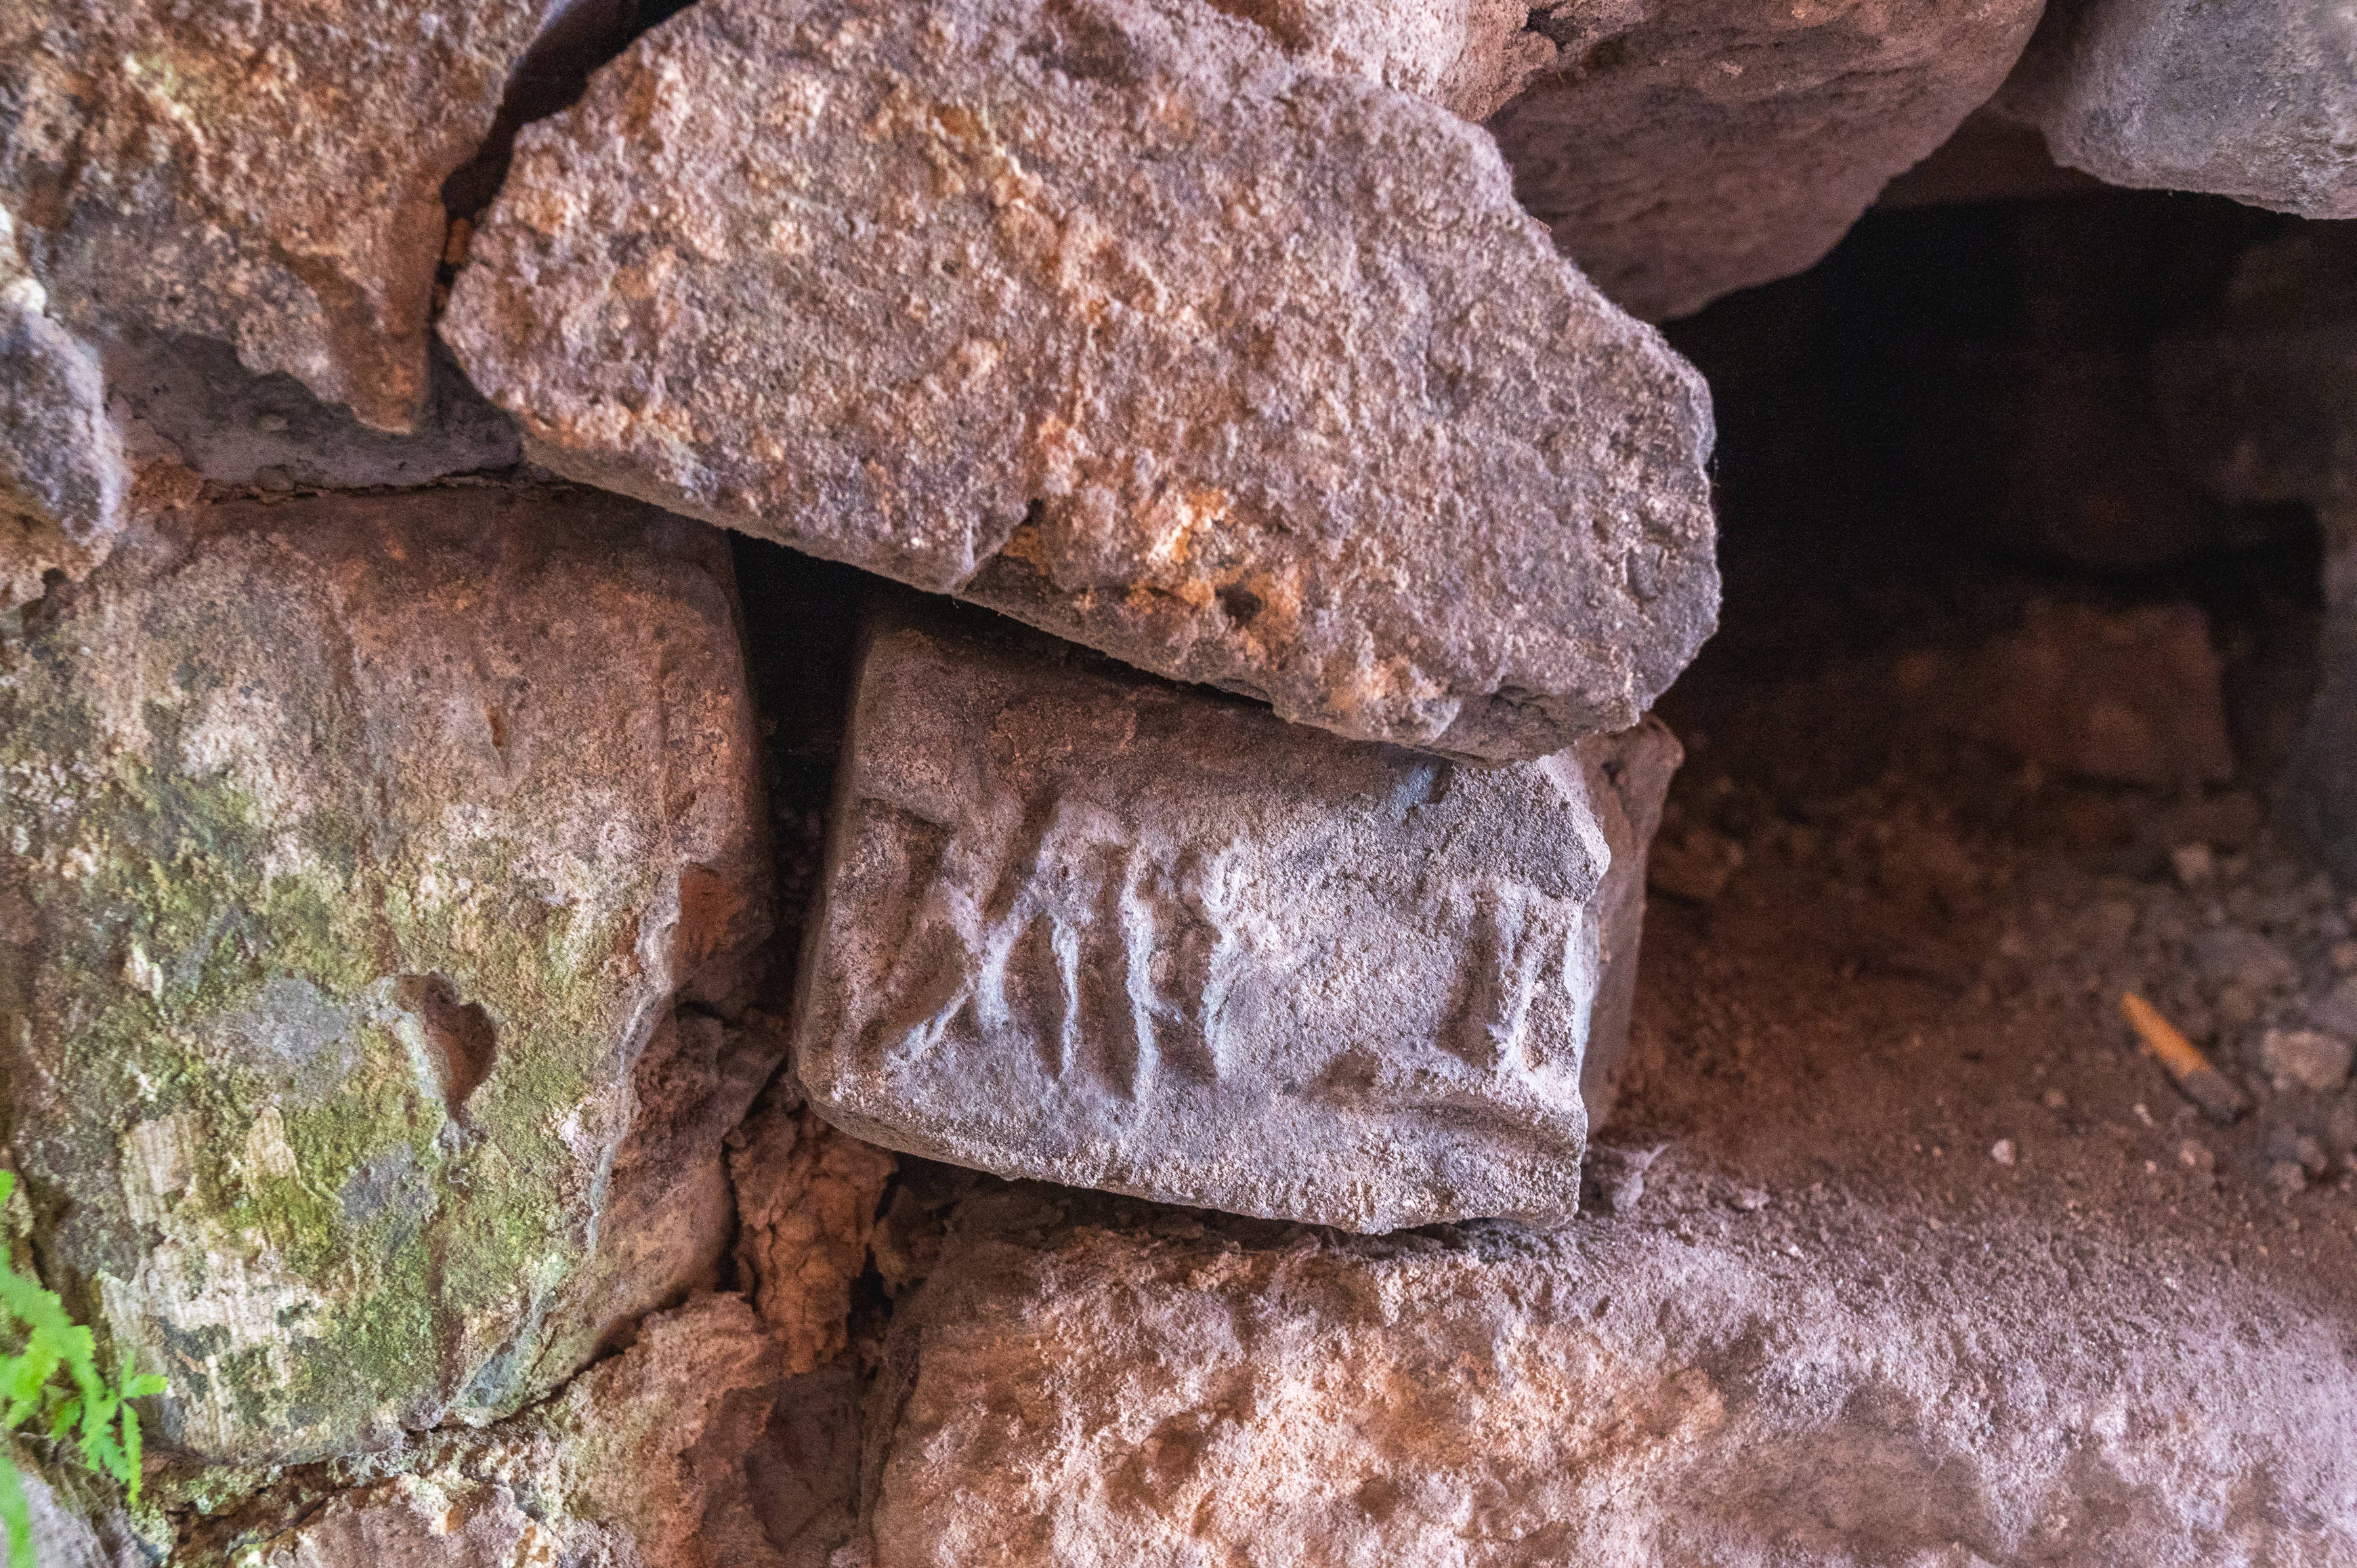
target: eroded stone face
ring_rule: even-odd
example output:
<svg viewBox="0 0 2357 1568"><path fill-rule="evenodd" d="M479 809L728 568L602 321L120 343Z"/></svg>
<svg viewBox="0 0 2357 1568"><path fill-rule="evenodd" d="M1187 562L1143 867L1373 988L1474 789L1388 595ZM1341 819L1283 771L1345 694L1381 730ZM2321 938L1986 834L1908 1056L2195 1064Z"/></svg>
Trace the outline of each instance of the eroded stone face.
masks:
<svg viewBox="0 0 2357 1568"><path fill-rule="evenodd" d="M1932 153L2005 79L2038 21L2043 0L1840 0L1796 6L1779 0L1577 0L1534 11L1533 26L1560 44L1560 62L1491 122L1524 206L1552 227L1556 242L1615 303L1648 320L1684 316L1725 293L1802 272L1827 252L1890 178Z"/></svg>
<svg viewBox="0 0 2357 1568"><path fill-rule="evenodd" d="M2011 1267L1943 1264L1932 1279L1894 1280L1921 1240L1897 1240L1839 1283L1756 1241L1677 1239L1655 1227L1583 1224L1547 1237L1501 1227L1438 1239L1350 1240L1023 1195L966 1207L925 1290L896 1316L886 1363L899 1378L872 1407L876 1479L868 1513L875 1568L1278 1562L1442 1565L1593 1563L1909 1563L2332 1560L2357 1548L2340 1477L2357 1402L2334 1316L2281 1298L2221 1301L2233 1281L2157 1280L2149 1270L2045 1262L2035 1246ZM2221 1499L2256 1495L2280 1501L2242 1509ZM2255 1310L2268 1333L2236 1329Z"/></svg>
<svg viewBox="0 0 2357 1568"><path fill-rule="evenodd" d="M726 545L715 532L607 497L449 491L208 509L122 547L96 575L0 622L0 1128L30 1191L44 1266L127 1360L170 1378L160 1438L205 1457L276 1461L384 1442L405 1427L498 1414L549 1389L584 1361L610 1324L708 1274L729 1234L719 1139L768 1075L699 1011L736 1012L768 914L754 744ZM622 1215L669 1217L673 1228L640 1254L627 1252ZM705 1148L701 1167L662 1155L673 1143Z"/></svg>
<svg viewBox="0 0 2357 1568"><path fill-rule="evenodd" d="M0 5L0 201L59 318L88 338L134 327L221 340L253 371L284 371L377 430L407 431L427 392L427 316L447 224L439 188L484 141L511 70L535 35L549 0L427 6L412 0L323 0L194 8L155 0L8 0Z"/></svg>
<svg viewBox="0 0 2357 1568"><path fill-rule="evenodd" d="M2040 126L2056 160L2121 186L2209 192L2312 218L2357 218L2357 14L2330 0L2244 0L2222 5L2193 0L2055 0L2002 97L2002 108Z"/></svg>
<svg viewBox="0 0 2357 1568"><path fill-rule="evenodd" d="M897 1164L889 1154L838 1132L810 1112L790 1080L781 1079L758 1110L730 1139L729 1159L738 1225L736 1250L738 1275L762 1318L780 1337L784 1364L792 1374L810 1371L833 1360L846 1348L851 1284L866 1268L883 1193Z"/></svg>
<svg viewBox="0 0 2357 1568"><path fill-rule="evenodd" d="M49 572L79 579L104 559L119 529L132 477L116 432L105 416L103 383L96 359L40 308L38 285L0 265L0 613L41 596Z"/></svg>
<svg viewBox="0 0 2357 1568"><path fill-rule="evenodd" d="M1352 75L1426 98L1469 120L1483 121L1519 92L1532 74L1555 61L1555 45L1528 25L1532 9L1521 0L1390 0L1376 5L1350 0L1235 0L1219 8L1257 22L1302 64L1328 74Z"/></svg>
<svg viewBox="0 0 2357 1568"><path fill-rule="evenodd" d="M857 1449L856 1378L845 1367L791 1376L780 1341L738 1295L705 1296L648 1319L630 1349L596 1366L547 1404L479 1433L440 1434L399 1455L290 1476L218 1518L195 1520L173 1544L171 1561L189 1568L822 1568L852 1529Z"/></svg>
<svg viewBox="0 0 2357 1568"><path fill-rule="evenodd" d="M1711 441L1706 389L1657 337L1599 298L1518 207L1490 138L1433 105L1362 81L1306 74L1261 30L1190 0L978 0L884 13L848 0L795 8L710 0L659 27L597 77L580 107L528 130L440 328L478 385L522 422L529 455L560 472L940 591L955 591L1159 672L1264 697L1289 720L1488 758L1532 757L1633 723L1713 627L1717 593L1704 465Z"/></svg>
<svg viewBox="0 0 2357 1568"><path fill-rule="evenodd" d="M1482 770L1287 725L1254 706L1161 683L1039 639L887 618L864 655L797 1035L797 1067L820 1112L859 1137L953 1164L1233 1210L1378 1231L1464 1215L1571 1213L1587 1122L1579 1088L1607 955L1633 966L1637 914L1609 835L1656 812L1674 745L1657 727L1535 764ZM1641 901L1641 858L1624 864ZM1611 990L1625 1035L1625 985Z"/></svg>
<svg viewBox="0 0 2357 1568"><path fill-rule="evenodd" d="M521 460L520 441L511 422L468 387L446 349L434 344L429 367L430 390L405 435L369 430L339 406L322 403L289 375L255 376L238 365L229 347L207 340L127 334L107 341L102 351L111 415L139 454L178 463L208 481L269 491L421 485L452 474L511 468Z"/></svg>
<svg viewBox="0 0 2357 1568"><path fill-rule="evenodd" d="M1607 1122L1617 1100L1619 1074L1629 1049L1648 881L1648 861L1673 776L1684 759L1684 749L1665 725L1651 715L1630 730L1581 742L1566 756L1580 768L1586 781L1586 797L1610 852L1595 902L1599 933L1598 989L1590 1015L1581 1074L1581 1092L1591 1129Z"/></svg>

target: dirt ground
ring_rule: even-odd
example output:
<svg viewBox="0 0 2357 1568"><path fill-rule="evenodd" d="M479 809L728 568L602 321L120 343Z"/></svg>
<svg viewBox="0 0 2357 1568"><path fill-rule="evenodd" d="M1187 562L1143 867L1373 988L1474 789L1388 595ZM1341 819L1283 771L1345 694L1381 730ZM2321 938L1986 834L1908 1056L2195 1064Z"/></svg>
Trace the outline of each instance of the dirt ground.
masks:
<svg viewBox="0 0 2357 1568"><path fill-rule="evenodd" d="M1910 689L1926 652L1992 634L2029 594L2089 588L1932 542L1861 546L1788 536L1729 541L1727 627L1662 708L1690 749L1659 843L1666 856L1741 858L1714 897L1654 896L1649 909L1631 1063L1600 1145L1657 1155L1626 1212L1596 1222L1664 1228L1683 1238L1753 1243L1842 1288L1878 1295L1955 1289L2052 1317L2053 1333L2126 1331L2198 1312L2238 1319L2213 1328L2263 1337L2283 1304L2347 1325L2357 1292L2357 1103L2349 1090L2277 1085L2262 1055L2267 1032L2332 1022L2333 986L2357 967L2357 906L2267 832L2265 761L2222 787L2159 791L2060 777L1955 734L1956 714ZM2261 643L2298 647L2298 561L2210 563L2181 582L2137 585L2145 599L2287 575L2273 626L2266 596L2212 607L2244 755L2268 755L2298 715L2298 671L2274 670ZM2119 1010L2127 991L2147 996L2197 1039L2253 1102L2231 1126L2206 1117L2136 1044ZM1839 591L1810 591L1811 575L1841 562ZM2122 1277L2147 1282L2138 1300L2117 1299Z"/></svg>

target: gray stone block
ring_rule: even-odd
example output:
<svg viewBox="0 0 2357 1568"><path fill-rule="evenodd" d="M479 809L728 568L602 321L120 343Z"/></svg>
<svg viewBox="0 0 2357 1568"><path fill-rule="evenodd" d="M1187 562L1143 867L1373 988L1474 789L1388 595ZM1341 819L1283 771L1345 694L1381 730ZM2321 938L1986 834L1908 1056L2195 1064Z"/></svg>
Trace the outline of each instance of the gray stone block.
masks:
<svg viewBox="0 0 2357 1568"><path fill-rule="evenodd" d="M131 476L116 430L106 418L101 373L95 358L42 310L42 290L27 276L9 277L5 250L0 250L0 612L42 596L46 576L54 571L79 581L104 559L122 524Z"/></svg>
<svg viewBox="0 0 2357 1568"><path fill-rule="evenodd" d="M1257 706L1158 682L1031 635L890 612L872 630L863 658L796 1028L796 1063L816 1109L855 1135L932 1159L1172 1201L1376 1231L1472 1215L1558 1219L1575 1210L1587 1125L1581 1079L1598 1033L1624 1035L1642 893L1641 848L1677 751L1657 723L1539 762L1484 769L1286 725Z"/></svg>
<svg viewBox="0 0 2357 1568"><path fill-rule="evenodd" d="M1998 102L2003 110L2040 126L2056 160L2122 186L2209 192L2319 219L2357 217L2357 14L2329 0L2055 0Z"/></svg>

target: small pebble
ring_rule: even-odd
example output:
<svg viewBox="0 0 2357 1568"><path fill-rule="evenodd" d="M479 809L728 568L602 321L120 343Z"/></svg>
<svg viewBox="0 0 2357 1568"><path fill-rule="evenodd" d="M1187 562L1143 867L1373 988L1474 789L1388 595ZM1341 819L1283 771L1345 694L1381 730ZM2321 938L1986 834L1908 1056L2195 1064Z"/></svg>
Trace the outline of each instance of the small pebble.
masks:
<svg viewBox="0 0 2357 1568"><path fill-rule="evenodd" d="M2307 1008L2309 1023L2318 1029L2347 1038L2357 1037L2357 975L2340 981Z"/></svg>
<svg viewBox="0 0 2357 1568"><path fill-rule="evenodd" d="M2330 1168L2330 1163L2321 1144L2312 1136L2301 1133L2291 1128L2278 1128L2269 1136L2266 1151L2270 1162L2287 1162L2298 1165L2310 1178L2321 1177Z"/></svg>
<svg viewBox="0 0 2357 1568"><path fill-rule="evenodd" d="M2279 1091L2298 1089L2328 1093L2342 1087L2350 1078L2353 1050L2350 1041L2315 1030L2270 1030L2262 1038L2261 1063Z"/></svg>
<svg viewBox="0 0 2357 1568"><path fill-rule="evenodd" d="M2198 935L2191 944L2193 959L2203 974L2216 983L2238 985L2256 995L2297 987L2301 977L2298 966L2278 943L2257 932L2240 926L2223 926Z"/></svg>
<svg viewBox="0 0 2357 1568"><path fill-rule="evenodd" d="M1989 1149L1989 1157L1999 1165L2010 1167L2016 1164L2016 1152L2014 1143L2009 1139L1999 1139Z"/></svg>
<svg viewBox="0 0 2357 1568"><path fill-rule="evenodd" d="M2179 1162L2189 1168L2204 1173L2213 1172L2215 1165L2215 1155L2208 1146L2198 1140L2189 1139L2181 1143L2179 1154Z"/></svg>
<svg viewBox="0 0 2357 1568"><path fill-rule="evenodd" d="M2268 1177L2272 1185L2287 1197L2304 1191L2308 1184L2308 1174L2297 1161L2278 1160L2268 1166Z"/></svg>
<svg viewBox="0 0 2357 1568"><path fill-rule="evenodd" d="M2346 1150L2357 1150L2357 1106L2345 1097L2333 1104L2328 1117L2328 1134L2334 1146Z"/></svg>
<svg viewBox="0 0 2357 1568"><path fill-rule="evenodd" d="M1733 1205L1738 1209L1748 1212L1756 1211L1767 1206L1770 1200L1770 1193L1756 1187L1743 1187L1738 1189L1732 1199Z"/></svg>
<svg viewBox="0 0 2357 1568"><path fill-rule="evenodd" d="M2204 886L2213 879L2217 868L2210 844L2196 842L2179 846L2171 853L2170 859L2179 883L2190 888Z"/></svg>
<svg viewBox="0 0 2357 1568"><path fill-rule="evenodd" d="M2106 899L2095 905L2089 922L2092 945L2099 951L2107 955L2118 952L2134 930L2138 916L2137 907L2134 903L2122 899Z"/></svg>
<svg viewBox="0 0 2357 1568"><path fill-rule="evenodd" d="M2069 1102L2067 1095L2059 1089L2050 1088L2046 1090L2041 1097L2042 1103L2050 1111L2060 1112L2067 1109Z"/></svg>

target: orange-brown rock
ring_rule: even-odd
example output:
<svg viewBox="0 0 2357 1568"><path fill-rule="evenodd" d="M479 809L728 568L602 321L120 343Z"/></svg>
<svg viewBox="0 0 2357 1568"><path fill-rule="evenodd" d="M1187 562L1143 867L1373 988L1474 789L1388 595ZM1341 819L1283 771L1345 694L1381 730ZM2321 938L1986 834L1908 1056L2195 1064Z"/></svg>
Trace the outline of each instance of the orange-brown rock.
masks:
<svg viewBox="0 0 2357 1568"><path fill-rule="evenodd" d="M2357 1440L2357 1394L2334 1305L2237 1279L2235 1271L2071 1248L1944 1248L1903 1207L1861 1251L1675 1234L1653 1223L1604 1219L1544 1235L1501 1226L1374 1240L1105 1205L1079 1195L1037 1191L966 1204L927 1285L897 1316L871 1429L866 1541L871 1568L1079 1568L1242 1562L1386 1564L1386 1568L1533 1568L1552 1563L1972 1563L2016 1562L2338 1562L2357 1548L2341 1460Z"/></svg>
<svg viewBox="0 0 2357 1568"><path fill-rule="evenodd" d="M739 1224L737 1250L737 1273L765 1322L781 1337L785 1363L791 1373L808 1372L832 1360L845 1348L851 1284L866 1267L884 1189L897 1164L889 1153L834 1130L799 1102L800 1095L774 1091L730 1140L729 1160Z"/></svg>
<svg viewBox="0 0 2357 1568"><path fill-rule="evenodd" d="M378 430L406 431L427 393L427 319L447 229L440 187L484 142L512 68L533 38L551 0L504 0L436 8L407 0L275 0L269 5L188 6L166 0L0 0L0 203L56 317L86 338L144 330L222 340L252 371L284 371Z"/></svg>
<svg viewBox="0 0 2357 1568"><path fill-rule="evenodd" d="M441 330L479 387L521 420L533 458L572 477L989 605L1161 673L1263 697L1288 720L1489 759L1533 757L1635 721L1716 624L1706 390L1659 338L1601 299L1518 207L1491 139L1432 103L1357 80L1308 73L1259 29L1194 0L941 0L888 14L856 0L790 7L714 0L673 18L598 74L580 107L524 132L506 189L477 236Z"/></svg>

